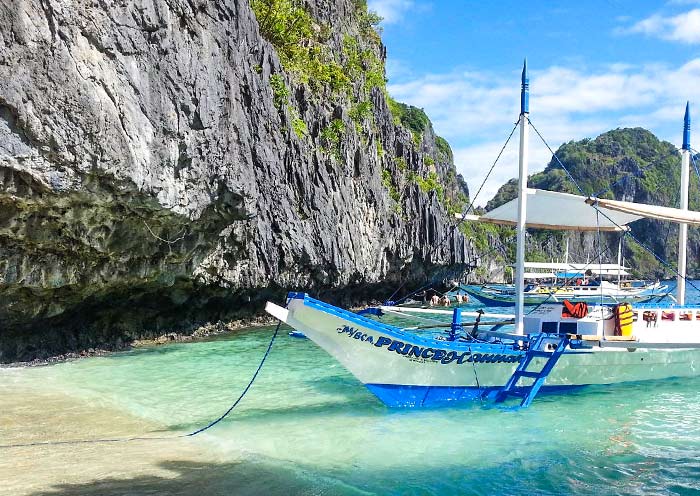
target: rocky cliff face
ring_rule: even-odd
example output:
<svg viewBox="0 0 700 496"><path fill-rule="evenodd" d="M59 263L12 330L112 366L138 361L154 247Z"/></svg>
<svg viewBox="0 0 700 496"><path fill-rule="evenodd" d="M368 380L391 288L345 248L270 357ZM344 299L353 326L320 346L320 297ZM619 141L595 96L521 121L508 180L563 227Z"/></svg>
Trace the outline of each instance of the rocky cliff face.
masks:
<svg viewBox="0 0 700 496"><path fill-rule="evenodd" d="M390 111L383 85L384 46L367 32L365 5L349 0L317 0L299 4L310 16L313 36L348 79L341 91L334 89L334 79L310 79L281 62L278 50L262 36L257 18L247 0L139 0L132 2L45 0L13 0L0 4L0 363L99 345L117 345L138 336L186 328L193 323L243 315L259 310L266 297L279 297L287 290L305 290L348 303L382 296L401 283L416 284L433 277L449 278L462 272L471 253L468 243L453 227L447 211L463 194L447 147L438 146L430 125L416 133ZM381 62L382 79L373 78L364 58L351 67L355 54Z"/></svg>

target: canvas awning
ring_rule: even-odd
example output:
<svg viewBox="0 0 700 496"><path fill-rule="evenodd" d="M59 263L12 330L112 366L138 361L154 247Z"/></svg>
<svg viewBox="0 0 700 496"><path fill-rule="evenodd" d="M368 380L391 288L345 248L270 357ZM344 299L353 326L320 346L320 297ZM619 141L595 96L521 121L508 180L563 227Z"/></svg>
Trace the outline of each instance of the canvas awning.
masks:
<svg viewBox="0 0 700 496"><path fill-rule="evenodd" d="M627 224L643 217L643 214L639 214L621 211L609 210L599 207L604 214L599 214L595 208L586 203L586 197L570 194L528 188L527 196L526 226L531 228L584 231L619 231L624 230ZM470 215L465 216L466 220L474 220L505 225L516 225L518 202L516 198L480 216Z"/></svg>
<svg viewBox="0 0 700 496"><path fill-rule="evenodd" d="M585 201L590 205L596 204L602 211L611 212L622 213L626 215L635 215L641 217L650 218L694 225L700 225L700 212L679 209L675 208L644 204L613 200L594 198L590 198Z"/></svg>

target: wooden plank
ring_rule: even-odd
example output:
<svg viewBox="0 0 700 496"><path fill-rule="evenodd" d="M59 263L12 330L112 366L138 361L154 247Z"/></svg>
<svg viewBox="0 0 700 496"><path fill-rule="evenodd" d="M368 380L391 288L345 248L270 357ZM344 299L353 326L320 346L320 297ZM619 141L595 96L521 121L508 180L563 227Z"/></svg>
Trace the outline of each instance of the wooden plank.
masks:
<svg viewBox="0 0 700 496"><path fill-rule="evenodd" d="M607 341L637 341L637 338L633 336L604 336L604 340Z"/></svg>

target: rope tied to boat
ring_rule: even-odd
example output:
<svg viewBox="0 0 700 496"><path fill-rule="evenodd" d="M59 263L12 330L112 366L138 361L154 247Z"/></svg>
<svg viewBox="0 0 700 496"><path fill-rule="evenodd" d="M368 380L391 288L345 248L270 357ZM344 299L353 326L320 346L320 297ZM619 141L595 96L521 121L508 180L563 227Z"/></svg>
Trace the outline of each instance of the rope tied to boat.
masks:
<svg viewBox="0 0 700 496"><path fill-rule="evenodd" d="M478 395L480 401L483 405L483 394L478 377L478 374L476 369L476 365L474 360L471 361L474 375L476 384L477 385ZM470 345L468 348L470 355L472 354L472 349Z"/></svg>
<svg viewBox="0 0 700 496"><path fill-rule="evenodd" d="M190 437L195 436L213 427L227 417L237 406L249 391L257 377L270 352L275 341L282 323L283 321L279 320L265 353L256 370L249 382L243 391L233 404L219 417L208 424L207 426L203 427L181 437Z"/></svg>

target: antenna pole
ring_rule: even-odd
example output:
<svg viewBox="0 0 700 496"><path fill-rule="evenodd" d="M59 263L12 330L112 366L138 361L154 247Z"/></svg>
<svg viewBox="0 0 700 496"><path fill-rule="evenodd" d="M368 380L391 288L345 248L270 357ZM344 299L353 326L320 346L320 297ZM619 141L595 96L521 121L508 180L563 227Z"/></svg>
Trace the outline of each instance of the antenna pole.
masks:
<svg viewBox="0 0 700 496"><path fill-rule="evenodd" d="M689 104L687 102L684 119L684 130L683 137L681 171L680 208L688 211L689 183L690 151L690 125ZM678 272L677 283L677 301L679 305L685 305L685 280L687 260L687 239L688 225L682 222L679 226Z"/></svg>
<svg viewBox="0 0 700 496"><path fill-rule="evenodd" d="M529 81L525 59L521 79L521 103L519 123L520 127L518 207L517 234L516 265L515 290L516 294L515 323L515 334L524 335L523 317L524 313L524 281L526 218L527 206L528 153L529 119Z"/></svg>

